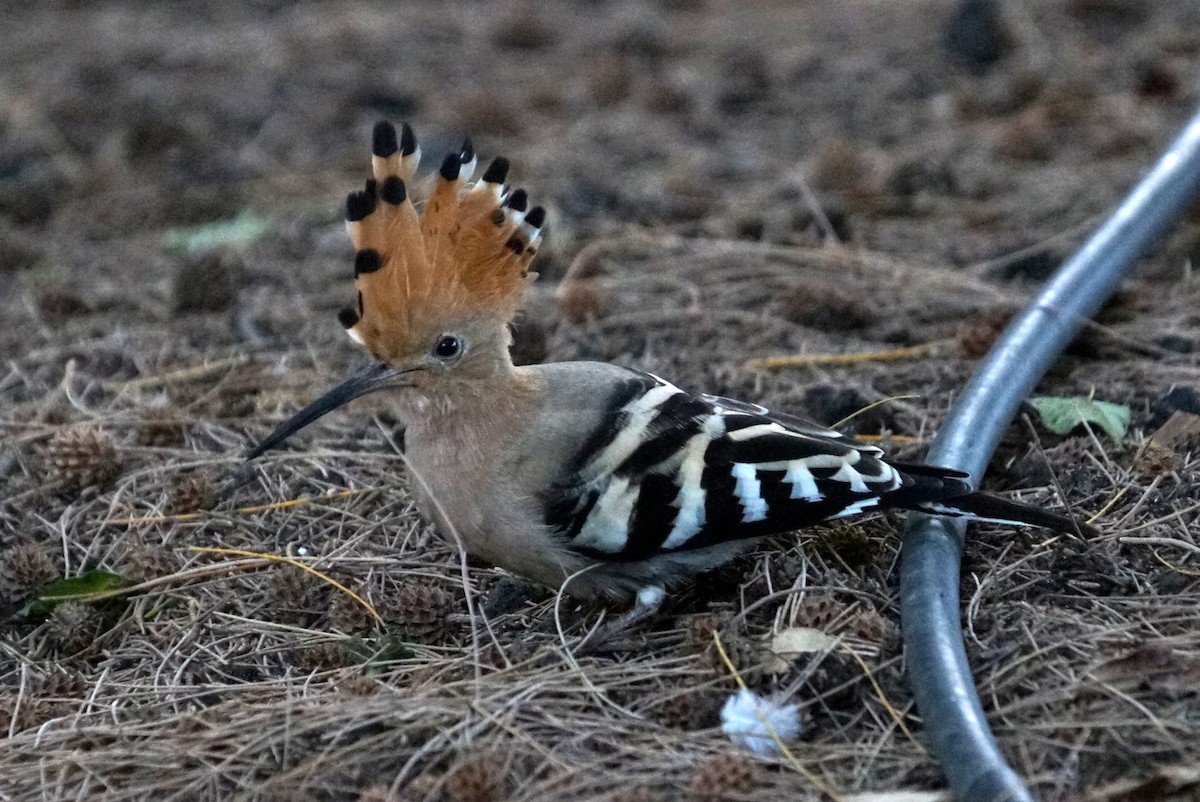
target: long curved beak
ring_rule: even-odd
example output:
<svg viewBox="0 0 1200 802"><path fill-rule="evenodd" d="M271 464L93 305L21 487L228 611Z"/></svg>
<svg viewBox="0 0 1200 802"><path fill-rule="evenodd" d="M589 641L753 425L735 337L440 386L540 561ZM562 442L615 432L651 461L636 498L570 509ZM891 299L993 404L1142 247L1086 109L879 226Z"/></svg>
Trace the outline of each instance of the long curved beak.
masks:
<svg viewBox="0 0 1200 802"><path fill-rule="evenodd" d="M405 386L407 382L401 377L415 369L397 369L380 362L362 369L334 387L281 424L269 435L255 446L245 457L248 462L278 445L293 434L330 412L355 399L375 391L389 387Z"/></svg>

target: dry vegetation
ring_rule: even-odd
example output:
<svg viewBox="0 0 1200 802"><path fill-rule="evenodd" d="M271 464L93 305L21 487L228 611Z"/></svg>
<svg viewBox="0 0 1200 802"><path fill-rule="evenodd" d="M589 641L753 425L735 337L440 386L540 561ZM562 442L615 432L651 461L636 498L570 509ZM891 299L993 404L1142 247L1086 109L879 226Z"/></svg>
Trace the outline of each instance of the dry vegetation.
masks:
<svg viewBox="0 0 1200 802"><path fill-rule="evenodd" d="M836 3L558 3L543 7L453 4L204 7L188 13L133 2L96 9L45 3L0 37L0 514L0 799L672 800L822 798L811 777L847 801L900 790L940 800L941 775L920 744L921 723L905 684L896 605L897 518L783 538L672 599L666 613L605 655L574 650L602 612L463 561L415 517L402 466L402 432L381 399L365 399L252 466L238 458L247 444L362 359L333 319L350 289L337 198L360 179L368 126L380 115L413 120L434 155L469 129L482 153L513 155L516 175L551 205L554 227L515 347L524 361L602 358L831 422L883 400L845 426L918 457L998 328L1147 164L1197 102L1200 21L1189 3L1023 2L1004 24L1002 60L977 74L952 62L937 37L954 4ZM1081 430L1060 438L1025 419L1012 426L989 470L989 489L1099 517L1102 536L1090 541L989 527L972 528L961 587L968 649L984 705L1006 754L1044 800L1195 799L1200 777L1200 444L1191 434L1149 440L1175 412L1200 414L1200 282L1189 271L1200 251L1200 220L1192 216L1085 333L1040 390L1128 404L1133 422L1123 443ZM735 753L713 724L735 681L712 647L716 631L751 688L792 693L806 719L794 766ZM101 601L63 603L46 615L17 614L37 587L96 568L137 583ZM748 358L789 353L845 353L928 345L917 360L766 371L746 367ZM787 626L810 626L841 638L839 649L780 665L766 645ZM242 216L229 246L189 249L198 224ZM213 548L285 555L325 573L372 607L293 565Z"/></svg>

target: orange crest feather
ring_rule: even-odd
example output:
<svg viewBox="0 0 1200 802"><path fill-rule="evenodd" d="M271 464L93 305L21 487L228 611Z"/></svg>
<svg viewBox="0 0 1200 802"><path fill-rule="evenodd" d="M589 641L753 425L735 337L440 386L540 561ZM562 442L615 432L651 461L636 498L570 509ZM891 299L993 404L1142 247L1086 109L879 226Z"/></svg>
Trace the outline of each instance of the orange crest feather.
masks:
<svg viewBox="0 0 1200 802"><path fill-rule="evenodd" d="M508 191L504 184L509 162L497 157L478 181L470 182L477 161L469 139L458 153L447 154L421 211L417 210L409 193L421 154L411 128L403 124L400 138L392 124L380 121L373 132L372 178L361 192L352 193L347 200L347 228L356 251L354 284L358 293L358 310L346 309L338 316L351 335L380 359L391 362L413 348L441 320L458 316L486 316L508 321L516 312L526 283L537 277L527 269L536 253L546 215L541 206L527 210L528 199L524 190Z"/></svg>

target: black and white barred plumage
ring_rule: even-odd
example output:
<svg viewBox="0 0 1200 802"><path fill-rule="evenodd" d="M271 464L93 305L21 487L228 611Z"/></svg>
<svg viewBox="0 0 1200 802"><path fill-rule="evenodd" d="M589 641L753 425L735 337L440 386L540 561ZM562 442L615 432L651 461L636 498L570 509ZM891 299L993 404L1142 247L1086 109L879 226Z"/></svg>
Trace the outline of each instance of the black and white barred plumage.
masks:
<svg viewBox="0 0 1200 802"><path fill-rule="evenodd" d="M580 448L566 477L544 495L546 523L566 538L573 551L607 561L643 560L660 554L704 548L728 541L781 533L882 508L898 508L974 519L1075 531L1077 524L1069 518L973 491L962 472L933 466L886 461L882 450L795 416L771 412L763 407L716 396L690 394L650 374L631 374L608 401L613 413Z"/></svg>

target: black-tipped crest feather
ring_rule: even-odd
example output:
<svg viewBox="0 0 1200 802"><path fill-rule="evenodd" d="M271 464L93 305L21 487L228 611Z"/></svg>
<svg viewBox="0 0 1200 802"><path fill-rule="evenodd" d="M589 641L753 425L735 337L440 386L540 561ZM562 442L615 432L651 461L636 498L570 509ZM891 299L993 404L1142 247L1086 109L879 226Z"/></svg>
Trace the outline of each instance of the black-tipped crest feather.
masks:
<svg viewBox="0 0 1200 802"><path fill-rule="evenodd" d="M382 158L386 158L396 153L399 149L396 130L390 122L381 120L374 125L372 140L372 155Z"/></svg>

